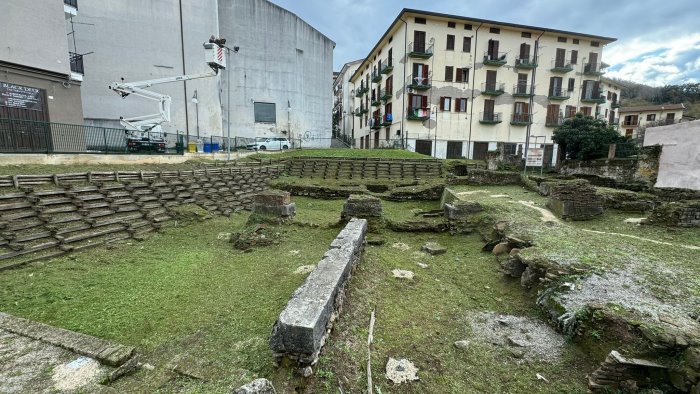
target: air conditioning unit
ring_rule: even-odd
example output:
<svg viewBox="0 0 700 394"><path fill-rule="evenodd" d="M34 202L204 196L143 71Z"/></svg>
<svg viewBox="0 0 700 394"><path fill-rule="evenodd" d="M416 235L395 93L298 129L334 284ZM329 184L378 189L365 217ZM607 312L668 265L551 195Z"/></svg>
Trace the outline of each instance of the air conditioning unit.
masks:
<svg viewBox="0 0 700 394"><path fill-rule="evenodd" d="M414 89L409 87L408 89L407 87L407 92L410 94L414 93L415 91Z"/></svg>

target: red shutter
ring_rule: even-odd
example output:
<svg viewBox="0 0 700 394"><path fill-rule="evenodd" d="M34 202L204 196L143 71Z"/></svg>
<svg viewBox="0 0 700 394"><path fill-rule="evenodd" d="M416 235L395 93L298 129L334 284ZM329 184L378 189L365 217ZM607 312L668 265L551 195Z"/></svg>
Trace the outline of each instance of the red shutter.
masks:
<svg viewBox="0 0 700 394"><path fill-rule="evenodd" d="M444 97L440 97L440 101L439 106L440 110L444 110L445 109L444 106Z"/></svg>
<svg viewBox="0 0 700 394"><path fill-rule="evenodd" d="M462 100L458 98L454 98L454 111L456 112L460 112L459 102Z"/></svg>
<svg viewBox="0 0 700 394"><path fill-rule="evenodd" d="M422 107L424 108L428 108L428 97L426 96L422 96Z"/></svg>

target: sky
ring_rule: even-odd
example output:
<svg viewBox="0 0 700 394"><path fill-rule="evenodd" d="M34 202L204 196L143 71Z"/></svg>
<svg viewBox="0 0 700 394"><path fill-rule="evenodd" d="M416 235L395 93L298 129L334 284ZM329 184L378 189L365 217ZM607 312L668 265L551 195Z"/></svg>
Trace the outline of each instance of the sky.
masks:
<svg viewBox="0 0 700 394"><path fill-rule="evenodd" d="M590 0L584 3L559 0L509 0L467 1L453 0L409 1L387 0L270 0L274 3L296 14L336 43L334 54L334 70L338 72L344 63L364 58L403 8L409 8L584 33L616 38L619 40L604 47L602 61L611 65L606 75L655 86L700 81L700 9L696 0Z"/></svg>

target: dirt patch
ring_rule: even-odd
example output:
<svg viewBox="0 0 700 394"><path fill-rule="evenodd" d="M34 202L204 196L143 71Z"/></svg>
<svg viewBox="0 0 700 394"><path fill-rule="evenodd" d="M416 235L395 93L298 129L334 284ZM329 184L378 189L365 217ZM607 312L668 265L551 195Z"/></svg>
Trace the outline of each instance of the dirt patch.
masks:
<svg viewBox="0 0 700 394"><path fill-rule="evenodd" d="M80 357L72 361L59 365L54 368L52 379L55 383L54 387L59 390L67 391L71 390L75 390L88 385L97 383L103 378L105 371L99 362L91 358L85 357Z"/></svg>
<svg viewBox="0 0 700 394"><path fill-rule="evenodd" d="M402 251L406 251L410 249L410 246L404 243L400 242L396 242L391 245L392 247Z"/></svg>
<svg viewBox="0 0 700 394"><path fill-rule="evenodd" d="M293 272L296 274L307 274L311 272L315 269L315 265L304 265L299 267Z"/></svg>
<svg viewBox="0 0 700 394"><path fill-rule="evenodd" d="M694 250L700 250L700 246L681 244L675 244L667 242L650 239L636 236L628 234L624 234L611 232L597 231L599 230L581 229L584 231L592 233L612 235L617 236L630 238L640 240L646 242L662 245L672 246L676 246L687 249Z"/></svg>
<svg viewBox="0 0 700 394"><path fill-rule="evenodd" d="M549 222L560 223L560 220L550 211L548 209L536 206L534 202L530 201L522 201L522 200L517 202L525 206L536 210L540 212L542 216L541 219L544 222Z"/></svg>
<svg viewBox="0 0 700 394"><path fill-rule="evenodd" d="M559 334L546 324L529 318L495 313L496 312L484 312L468 318L474 337L493 345L505 348L516 358L521 358L527 360L554 361L561 356L565 343L563 336Z"/></svg>

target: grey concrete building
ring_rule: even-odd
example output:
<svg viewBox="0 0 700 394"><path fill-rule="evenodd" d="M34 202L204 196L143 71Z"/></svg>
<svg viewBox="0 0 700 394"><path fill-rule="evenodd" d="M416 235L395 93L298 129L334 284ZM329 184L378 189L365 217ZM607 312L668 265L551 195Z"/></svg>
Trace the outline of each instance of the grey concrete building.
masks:
<svg viewBox="0 0 700 394"><path fill-rule="evenodd" d="M81 53L93 52L84 58L86 73L83 83L83 107L86 124L118 126L119 117L137 116L156 112L156 102L133 97L123 99L106 88L109 84L123 77L127 82L208 71L201 45L212 35L228 38L228 47L239 46L239 52L230 54L228 67L218 77L154 86L152 90L170 95L172 99L172 121L162 126L164 131L186 133L192 136L226 136L230 121L231 137L302 137L330 138L332 99L331 86L333 42L292 13L264 0L123 0L115 3L98 0L80 0L80 12L76 19L76 43ZM230 93L230 120L227 98ZM230 92L227 78L231 75ZM197 103L192 100L196 93Z"/></svg>

